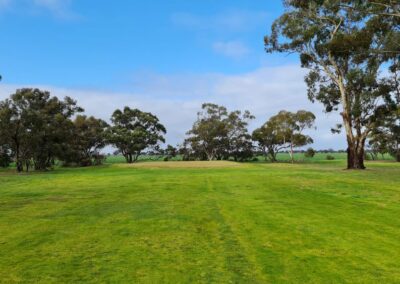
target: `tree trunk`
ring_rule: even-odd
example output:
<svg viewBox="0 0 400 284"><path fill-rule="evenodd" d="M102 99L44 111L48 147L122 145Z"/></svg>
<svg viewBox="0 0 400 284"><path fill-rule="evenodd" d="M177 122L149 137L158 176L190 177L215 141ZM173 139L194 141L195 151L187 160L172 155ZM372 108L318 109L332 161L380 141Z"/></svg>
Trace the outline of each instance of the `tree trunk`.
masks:
<svg viewBox="0 0 400 284"><path fill-rule="evenodd" d="M23 171L23 164L20 157L20 149L18 140L15 137L14 140L16 145L15 158L16 162L17 172L19 172L19 173Z"/></svg>
<svg viewBox="0 0 400 284"><path fill-rule="evenodd" d="M18 159L16 163L17 167L17 172L19 172L19 173L23 171L23 166L22 162Z"/></svg>
<svg viewBox="0 0 400 284"><path fill-rule="evenodd" d="M293 144L291 142L290 147L290 154L291 162L293 165L294 161Z"/></svg>
<svg viewBox="0 0 400 284"><path fill-rule="evenodd" d="M269 149L268 151L269 153L271 163L272 162L277 162L277 154L274 149Z"/></svg>
<svg viewBox="0 0 400 284"><path fill-rule="evenodd" d="M213 161L214 159L214 155L211 151L211 154L210 152L206 152L208 162L209 161Z"/></svg>
<svg viewBox="0 0 400 284"><path fill-rule="evenodd" d="M137 162L140 155L140 151L139 153L135 153L133 157L131 162L134 163L136 163Z"/></svg>
<svg viewBox="0 0 400 284"><path fill-rule="evenodd" d="M364 145L365 141L361 141L358 143L348 143L347 156L347 169L355 169L362 170L366 169L365 165L364 164Z"/></svg>
<svg viewBox="0 0 400 284"><path fill-rule="evenodd" d="M346 104L343 100L344 107L344 111L342 112L343 122L345 128L348 147L347 152L347 169L362 170L366 169L364 164L365 154L365 145L367 133L361 133L361 129L358 129L357 134L359 135L355 136L353 133L353 127L349 111L346 112L347 108L347 101Z"/></svg>

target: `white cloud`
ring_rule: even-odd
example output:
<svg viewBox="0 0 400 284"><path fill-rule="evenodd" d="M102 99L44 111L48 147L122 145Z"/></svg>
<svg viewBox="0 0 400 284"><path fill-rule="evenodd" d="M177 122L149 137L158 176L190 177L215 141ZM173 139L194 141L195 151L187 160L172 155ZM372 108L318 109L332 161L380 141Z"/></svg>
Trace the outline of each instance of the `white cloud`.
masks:
<svg viewBox="0 0 400 284"><path fill-rule="evenodd" d="M65 20L69 20L79 18L77 14L73 12L70 8L71 0L0 0L0 8L12 8L15 10L31 13L38 13L44 11L49 13L56 18Z"/></svg>
<svg viewBox="0 0 400 284"><path fill-rule="evenodd" d="M237 59L241 58L246 55L250 54L250 49L243 43L239 41L233 41L221 42L221 41L213 44L213 47L214 51L225 56Z"/></svg>
<svg viewBox="0 0 400 284"><path fill-rule="evenodd" d="M125 93L110 93L91 90L82 90L66 89L49 86L36 86L50 91L59 97L70 96L78 100L78 103L86 109L86 113L108 120L114 110L126 105L139 108L145 111L149 111L157 115L167 128L167 143L173 144L180 143L196 118L196 114L200 109L202 103L209 102L221 104L231 109L250 110L257 118L251 125L251 130L265 122L269 117L281 110L295 111L302 109L313 111L317 117L317 130L308 132L315 139L315 148L345 148L345 140L343 136L330 134L330 128L340 121L339 115L335 114L328 115L322 112L322 106L308 102L306 94L306 87L303 81L305 71L296 66L284 66L286 67L261 68L249 73L235 75L217 74L163 76L155 74L136 75L137 90ZM0 99L4 99L19 86L13 86L0 84Z"/></svg>
<svg viewBox="0 0 400 284"><path fill-rule="evenodd" d="M0 0L0 10L6 8L11 4L11 0Z"/></svg>

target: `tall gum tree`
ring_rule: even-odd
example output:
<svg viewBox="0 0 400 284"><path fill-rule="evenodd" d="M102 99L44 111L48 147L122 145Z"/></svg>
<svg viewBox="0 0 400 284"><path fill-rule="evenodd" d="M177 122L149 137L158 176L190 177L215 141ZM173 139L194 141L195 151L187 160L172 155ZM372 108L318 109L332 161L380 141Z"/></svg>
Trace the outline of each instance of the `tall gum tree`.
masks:
<svg viewBox="0 0 400 284"><path fill-rule="evenodd" d="M384 119L391 105L390 91L382 85L382 71L388 63L398 57L400 50L398 43L399 35L399 19L395 9L398 5L391 0L388 7L384 1L379 1L374 5L365 5L369 1L346 0L327 0L323 1L315 0L306 1L298 0L284 0L286 9L284 14L273 23L270 35L265 37L266 52L273 52L296 53L300 54L301 66L310 70L305 80L308 86L308 96L311 101L318 101L323 104L327 112L340 111L342 118L342 123L337 125L334 131L345 130L348 148L348 169L365 169L364 162L364 151L366 139L378 120Z"/></svg>
<svg viewBox="0 0 400 284"><path fill-rule="evenodd" d="M164 134L166 134L166 128L162 125L157 117L151 113L142 111L138 109L132 109L126 106L123 110L117 109L112 115L111 120L112 124L107 131L108 142L116 147L122 154L128 163L135 163L144 150L150 147L155 147L160 142L164 143L165 141Z"/></svg>

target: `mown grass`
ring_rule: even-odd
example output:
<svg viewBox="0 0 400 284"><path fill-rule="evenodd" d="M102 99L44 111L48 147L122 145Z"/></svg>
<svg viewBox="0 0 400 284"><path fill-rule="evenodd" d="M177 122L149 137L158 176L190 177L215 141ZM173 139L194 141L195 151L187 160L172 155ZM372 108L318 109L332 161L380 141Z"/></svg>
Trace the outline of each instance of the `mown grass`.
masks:
<svg viewBox="0 0 400 284"><path fill-rule="evenodd" d="M316 153L314 157L310 158L305 157L304 153L295 153L294 158L297 163L313 163L317 162L326 161L328 155L332 156L337 161L347 160L347 153L342 153L336 152L334 153ZM151 156L147 155L143 155L139 157L140 162L144 162L163 161L166 156L159 155ZM124 163L125 161L124 157L120 155L111 155L106 157L106 163L109 164ZM289 153L279 153L276 158L281 162L290 162L290 157ZM383 156L379 155L378 160L385 161L394 161L393 157L387 154ZM258 156L257 159L260 162L264 163L266 158L262 156ZM178 155L178 156L171 159L173 161L177 161L182 160L182 157Z"/></svg>
<svg viewBox="0 0 400 284"><path fill-rule="evenodd" d="M13 171L1 171L0 178L0 282L66 283L77 282L100 283L328 283L400 283L400 164L369 162L367 171L345 171L344 160L297 164L238 164L227 162L186 162L149 163L134 165L115 164L96 168L76 169L58 169L52 172L16 175Z"/></svg>

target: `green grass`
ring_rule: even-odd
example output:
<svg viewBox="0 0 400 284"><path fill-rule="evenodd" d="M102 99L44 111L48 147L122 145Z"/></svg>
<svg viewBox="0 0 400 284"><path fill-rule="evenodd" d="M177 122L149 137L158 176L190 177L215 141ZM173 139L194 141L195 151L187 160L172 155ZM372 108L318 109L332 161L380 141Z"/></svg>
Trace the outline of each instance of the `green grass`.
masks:
<svg viewBox="0 0 400 284"><path fill-rule="evenodd" d="M347 159L347 153L339 153L316 153L313 158L306 158L303 153L295 153L294 156L295 160L299 163L313 163L317 162L326 161L327 155L333 156L337 160L343 161ZM120 155L112 155L106 157L106 163L111 164L124 163L125 161L124 157ZM155 161L163 161L165 156L155 156L143 155L139 157L139 161L148 161L146 162ZM290 162L290 157L289 153L279 153L276 158L281 162ZM378 159L388 161L394 161L393 157L387 154L383 156L379 155ZM261 162L265 162L265 157L261 156L257 156L258 160ZM171 160L176 161L182 160L182 156L178 156Z"/></svg>
<svg viewBox="0 0 400 284"><path fill-rule="evenodd" d="M58 169L52 172L16 175L13 171L0 170L0 282L11 283L200 283L400 283L400 164L385 162L369 162L367 171L344 171L344 160L297 164L238 164L226 162L159 162L134 165L112 164L97 168L75 169Z"/></svg>

